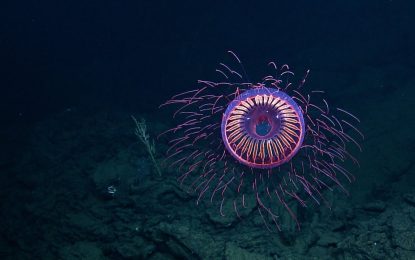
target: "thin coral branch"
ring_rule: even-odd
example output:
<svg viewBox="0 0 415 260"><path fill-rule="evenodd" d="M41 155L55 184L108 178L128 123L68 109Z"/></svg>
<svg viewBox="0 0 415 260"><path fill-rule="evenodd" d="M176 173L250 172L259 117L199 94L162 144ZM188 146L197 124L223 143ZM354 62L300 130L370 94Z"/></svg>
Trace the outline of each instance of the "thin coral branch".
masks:
<svg viewBox="0 0 415 260"><path fill-rule="evenodd" d="M156 151L155 147L155 143L154 140L150 140L150 136L147 132L147 126L146 122L144 118L140 118L138 121L134 116L131 116L131 117L135 123L136 126L135 131L135 135L138 137L139 141L145 145L147 151L158 174L160 176L162 175L161 172L160 168L155 158Z"/></svg>

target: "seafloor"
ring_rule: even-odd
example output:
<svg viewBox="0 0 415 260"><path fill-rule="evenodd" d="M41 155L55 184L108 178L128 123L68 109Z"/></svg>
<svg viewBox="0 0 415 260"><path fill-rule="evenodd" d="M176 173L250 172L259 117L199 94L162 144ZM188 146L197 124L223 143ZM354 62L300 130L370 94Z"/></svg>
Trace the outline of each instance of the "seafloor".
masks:
<svg viewBox="0 0 415 260"><path fill-rule="evenodd" d="M206 201L196 207L195 194L188 193L177 184L175 171L163 168L162 178L154 173L146 151L134 136L134 125L130 117L130 111L100 112L71 108L34 124L22 121L0 130L3 137L0 160L1 182L0 196L1 200L0 255L2 259L249 259L415 259L415 180L414 167L415 137L413 133L415 82L415 71L399 66L384 65L380 67L366 67L357 69L352 77L345 80L343 89L332 91L330 98L333 103L342 104L361 118L361 129L366 138L362 143L364 150L358 157L362 168L353 170L357 181L347 186L350 196L340 192L326 192L332 206L331 210L324 206L307 209L300 229L271 233L266 230L258 213L254 209L241 219L232 214L221 217L216 206ZM135 114L147 118L150 133L153 137L167 126L153 116ZM160 152L165 150L166 143L160 141L155 144ZM341 73L328 72L334 77L342 77ZM109 193L111 185L116 189L115 193Z"/></svg>

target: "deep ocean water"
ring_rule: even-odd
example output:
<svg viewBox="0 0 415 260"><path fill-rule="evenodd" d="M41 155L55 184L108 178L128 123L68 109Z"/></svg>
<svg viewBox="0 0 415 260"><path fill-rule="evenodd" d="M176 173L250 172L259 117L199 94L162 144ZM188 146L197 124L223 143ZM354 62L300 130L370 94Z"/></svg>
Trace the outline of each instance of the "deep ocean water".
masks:
<svg viewBox="0 0 415 260"><path fill-rule="evenodd" d="M217 4L158 2L71 1L67 3L29 1L25 4L11 3L3 4L0 27L0 60L2 76L0 80L0 109L2 117L0 132L0 211L1 217L0 255L2 259L415 259L415 138L414 133L415 59L414 4L409 1L312 1L296 1L289 4L279 1L250 2L228 0ZM360 143L364 151L355 154L361 168L350 168L356 180L345 185L350 195L337 191L323 190L331 207L316 205L297 211L302 229L297 229L295 221L283 210L280 216L288 224L282 232L268 232L254 204L248 204L240 218L231 211L221 216L218 203L205 199L196 205L198 194L178 183L179 171L163 163L169 144L159 134L173 125L172 110L157 108L174 94L193 89L198 79L216 79L215 69L229 49L236 51L241 58L251 81L259 81L269 60L289 64L293 71L300 74L309 69L306 87L324 90L331 105L343 107L359 117L365 138ZM161 176L156 170L146 147L136 138L132 116L146 119L147 132L155 147L155 159L160 166Z"/></svg>

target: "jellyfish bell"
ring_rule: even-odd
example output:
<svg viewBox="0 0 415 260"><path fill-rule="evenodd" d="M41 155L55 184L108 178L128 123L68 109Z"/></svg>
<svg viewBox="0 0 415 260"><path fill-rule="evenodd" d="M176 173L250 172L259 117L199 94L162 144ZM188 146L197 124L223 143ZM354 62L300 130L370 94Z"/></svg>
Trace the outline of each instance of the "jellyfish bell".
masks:
<svg viewBox="0 0 415 260"><path fill-rule="evenodd" d="M241 94L229 104L223 116L221 127L222 138L226 149L233 157L243 164L249 167L265 169L276 167L288 161L297 153L301 146L304 138L305 128L304 120L302 112L300 108L292 98L282 91L272 88L263 87L248 90Z"/></svg>

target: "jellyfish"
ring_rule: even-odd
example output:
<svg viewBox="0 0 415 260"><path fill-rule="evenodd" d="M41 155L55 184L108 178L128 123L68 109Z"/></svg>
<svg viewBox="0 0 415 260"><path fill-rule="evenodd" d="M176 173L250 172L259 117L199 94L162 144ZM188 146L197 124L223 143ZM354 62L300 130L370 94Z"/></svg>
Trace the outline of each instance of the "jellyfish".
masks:
<svg viewBox="0 0 415 260"><path fill-rule="evenodd" d="M174 107L172 115L177 124L159 135L167 138L169 146L166 152L166 162L179 171L178 182L197 194L197 204L204 198L219 204L219 214L224 215L224 205L231 205L235 215L241 218L241 212L249 204L258 211L268 229L273 229L270 223L278 230L282 230L283 224L281 215L288 213L299 230L298 208L306 208L313 204L319 205L323 203L331 207L324 194L328 190L339 189L349 194L343 183L353 181L354 177L348 168L350 162L358 166L358 161L351 153L362 149L359 141L365 138L357 126L361 122L356 116L344 109L329 105L324 96L324 91L306 89L305 83L310 71L308 69L296 84L292 83L295 75L286 64L280 66L275 62L268 62L268 73L258 82L251 82L239 57L232 51L227 51L232 60L231 64L220 63L216 71L222 79L214 81L198 80L197 88L177 94L161 105L161 107Z"/></svg>

